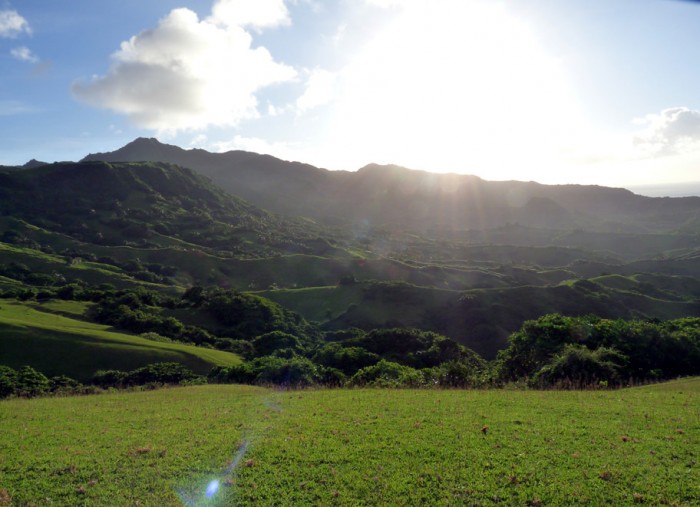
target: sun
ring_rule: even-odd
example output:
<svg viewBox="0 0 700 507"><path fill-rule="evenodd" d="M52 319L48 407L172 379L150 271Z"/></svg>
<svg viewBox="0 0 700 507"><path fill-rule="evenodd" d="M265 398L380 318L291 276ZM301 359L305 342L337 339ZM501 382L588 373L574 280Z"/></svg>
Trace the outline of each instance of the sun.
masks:
<svg viewBox="0 0 700 507"><path fill-rule="evenodd" d="M335 153L341 153L360 164L369 162L392 163L442 172L473 173L491 179L519 178L549 180L562 168L557 158L577 129L579 114L560 62L548 54L527 23L515 17L500 3L464 0L418 1L401 3L393 18L379 29L356 53L341 75L338 98L326 143Z"/></svg>

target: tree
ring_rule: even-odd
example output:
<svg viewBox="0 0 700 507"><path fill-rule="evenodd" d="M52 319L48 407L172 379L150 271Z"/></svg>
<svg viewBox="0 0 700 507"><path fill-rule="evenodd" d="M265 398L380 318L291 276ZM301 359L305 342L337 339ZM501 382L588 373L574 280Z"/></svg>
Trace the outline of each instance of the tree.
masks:
<svg viewBox="0 0 700 507"><path fill-rule="evenodd" d="M50 387L49 379L46 376L29 366L24 366L19 369L17 376L17 394L21 396L30 397L38 396L48 391Z"/></svg>
<svg viewBox="0 0 700 507"><path fill-rule="evenodd" d="M532 384L538 386L551 386L580 388L596 385L601 381L609 385L619 384L620 378L619 372L626 359L621 353L613 349L602 347L592 350L578 344L567 344L560 353L555 356L550 362L539 370L532 379Z"/></svg>
<svg viewBox="0 0 700 507"><path fill-rule="evenodd" d="M191 370L179 363L171 362L164 362L162 363L153 363L129 372L125 380L125 384L136 385L141 385L151 383L178 384L184 381L193 380L198 377Z"/></svg>
<svg viewBox="0 0 700 507"><path fill-rule="evenodd" d="M349 381L349 385L354 386L398 387L419 387L422 383L422 375L416 370L410 367L393 362L381 360L377 364L363 368L353 375Z"/></svg>
<svg viewBox="0 0 700 507"><path fill-rule="evenodd" d="M92 381L94 384L104 388L115 387L122 387L125 383L128 373L120 370L98 370L94 375Z"/></svg>
<svg viewBox="0 0 700 507"><path fill-rule="evenodd" d="M285 349L289 348L297 351L301 350L301 344L299 340L296 336L280 331L273 331L256 337L252 342L257 356L265 356L270 355L275 351L279 349Z"/></svg>
<svg viewBox="0 0 700 507"><path fill-rule="evenodd" d="M372 353L361 347L346 347L336 342L332 342L323 347L320 351L317 352L313 359L317 363L327 367L337 369L341 371L346 375L351 375L363 368L369 366L376 364L381 359L379 355Z"/></svg>

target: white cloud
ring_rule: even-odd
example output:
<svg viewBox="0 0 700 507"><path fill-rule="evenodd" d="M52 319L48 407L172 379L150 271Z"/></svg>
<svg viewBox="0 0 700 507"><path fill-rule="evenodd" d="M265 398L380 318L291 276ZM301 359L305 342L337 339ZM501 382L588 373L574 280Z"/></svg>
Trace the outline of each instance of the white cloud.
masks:
<svg viewBox="0 0 700 507"><path fill-rule="evenodd" d="M294 79L297 72L291 67L275 61L267 49L260 47L252 48L252 36L238 25L224 24L216 15L201 21L192 10L181 8L172 11L160 21L157 27L143 32L122 43L120 49L112 55L113 65L105 76L97 76L87 83L79 82L73 85L73 95L89 104L125 114L136 126L164 133L201 129L211 126L235 126L243 120L258 117L256 93L264 87ZM240 24L252 24L259 27L272 21L272 16L265 18L254 9L247 14L241 10ZM247 2L236 2L239 9L253 4ZM220 1L213 6L219 8L232 3ZM261 2L275 6L278 2Z"/></svg>
<svg viewBox="0 0 700 507"><path fill-rule="evenodd" d="M0 37L13 38L23 33L31 34L31 29L27 20L20 15L14 10L0 10Z"/></svg>
<svg viewBox="0 0 700 507"><path fill-rule="evenodd" d="M646 128L634 136L634 143L637 149L647 156L661 156L685 153L700 149L700 111L690 109L686 107L676 107L663 110L657 114L650 114L641 119L637 119L635 123L646 126Z"/></svg>
<svg viewBox="0 0 700 507"><path fill-rule="evenodd" d="M212 11L212 16L208 19L213 23L228 26L250 27L257 29L269 28L284 25L289 25L291 22L288 11L283 0L218 0L214 5Z"/></svg>
<svg viewBox="0 0 700 507"><path fill-rule="evenodd" d="M332 101L335 95L335 91L337 75L329 71L321 69L314 69L310 73L306 83L305 92L296 100L296 105L298 113L303 113L311 109L327 104Z"/></svg>
<svg viewBox="0 0 700 507"><path fill-rule="evenodd" d="M206 135L202 134L199 134L196 136L190 141L189 146L193 148L206 148L208 141L208 139Z"/></svg>
<svg viewBox="0 0 700 507"><path fill-rule="evenodd" d="M25 46L22 46L14 48L10 51L11 55L18 60L33 63L39 62L39 58L28 48Z"/></svg>
<svg viewBox="0 0 700 507"><path fill-rule="evenodd" d="M365 3L372 6L383 8L404 7L413 2L410 0L365 0Z"/></svg>

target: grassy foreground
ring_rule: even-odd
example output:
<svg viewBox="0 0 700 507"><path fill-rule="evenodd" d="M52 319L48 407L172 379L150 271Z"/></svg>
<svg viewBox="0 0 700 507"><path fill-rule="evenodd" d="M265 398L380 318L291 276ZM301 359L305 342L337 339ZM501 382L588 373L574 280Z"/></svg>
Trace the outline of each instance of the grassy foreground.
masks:
<svg viewBox="0 0 700 507"><path fill-rule="evenodd" d="M284 392L244 386L202 386L146 392L85 397L11 400L0 403L0 505L596 505L697 505L700 498L700 378L648 387L606 392L339 390Z"/></svg>

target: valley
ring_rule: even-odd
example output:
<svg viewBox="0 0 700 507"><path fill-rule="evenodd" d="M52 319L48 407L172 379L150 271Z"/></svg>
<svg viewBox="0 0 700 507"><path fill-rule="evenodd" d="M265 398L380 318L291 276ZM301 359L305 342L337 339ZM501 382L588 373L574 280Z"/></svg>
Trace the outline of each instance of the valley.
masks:
<svg viewBox="0 0 700 507"><path fill-rule="evenodd" d="M24 168L0 170L0 286L9 297L40 301L57 297L71 298L70 293L92 287L153 290L173 297L193 287L216 287L263 296L314 324L320 334L346 329L414 328L442 334L492 360L508 345L508 337L527 321L552 313L574 316L594 315L609 319L674 319L700 315L700 224L700 198L647 198L622 189L572 185L550 186L518 182L490 182L467 176L433 174L391 166L369 166L355 173L334 172L246 152L211 153L200 150L186 150L151 139L138 139L114 152L89 155L80 163L43 164L35 161Z"/></svg>

